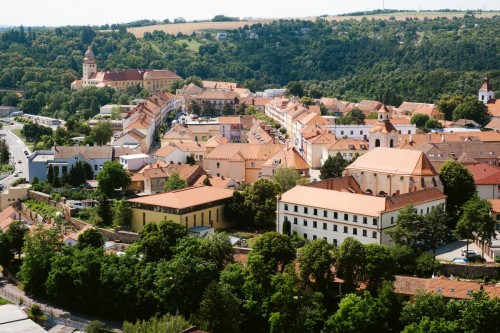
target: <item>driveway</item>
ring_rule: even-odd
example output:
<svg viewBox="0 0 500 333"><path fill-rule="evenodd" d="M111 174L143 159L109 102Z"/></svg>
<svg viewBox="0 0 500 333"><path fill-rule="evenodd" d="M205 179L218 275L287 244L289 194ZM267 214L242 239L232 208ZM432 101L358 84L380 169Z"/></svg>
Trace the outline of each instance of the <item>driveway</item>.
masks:
<svg viewBox="0 0 500 333"><path fill-rule="evenodd" d="M442 246L436 249L436 259L441 260L451 261L457 257L461 257L461 250L465 250L467 245L466 240L461 240ZM473 243L469 243L469 249L477 251L481 256L481 249ZM484 254L484 259L488 262L494 262L491 258L485 255Z"/></svg>

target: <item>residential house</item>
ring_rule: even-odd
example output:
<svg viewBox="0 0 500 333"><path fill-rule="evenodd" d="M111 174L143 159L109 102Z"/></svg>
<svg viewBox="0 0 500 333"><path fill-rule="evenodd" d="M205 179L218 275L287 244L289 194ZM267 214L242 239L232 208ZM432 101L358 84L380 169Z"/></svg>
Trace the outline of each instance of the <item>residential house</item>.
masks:
<svg viewBox="0 0 500 333"><path fill-rule="evenodd" d="M155 152L152 156L158 161L170 162L177 163L186 163L188 157L192 156L197 164L200 164L207 152L206 146L206 142L199 142L188 141L184 142L171 142L167 145L162 147Z"/></svg>
<svg viewBox="0 0 500 333"><path fill-rule="evenodd" d="M206 140L205 146L206 150L206 154L209 154L214 149L221 144L228 143L229 141L229 139L220 135L219 135L211 137L207 142Z"/></svg>
<svg viewBox="0 0 500 333"><path fill-rule="evenodd" d="M203 109L207 104L211 104L215 110L215 111L220 112L224 106L226 104L230 106L232 110L235 110L235 105L237 101L238 93L233 91L219 90L206 90L201 93L193 97L202 107Z"/></svg>
<svg viewBox="0 0 500 333"><path fill-rule="evenodd" d="M310 108L308 112L304 112L297 116L292 123L292 132L288 134L294 145L299 151L303 151L303 140L302 131L309 126L317 127L321 125L325 126L329 124L329 121L321 116L320 112L311 111Z"/></svg>
<svg viewBox="0 0 500 333"><path fill-rule="evenodd" d="M20 184L14 187L10 187L6 190L0 192L0 210L6 209L13 204L20 201L28 199L28 193L31 187L31 184Z"/></svg>
<svg viewBox="0 0 500 333"><path fill-rule="evenodd" d="M271 158L279 151L285 147L284 145L270 144L265 145L261 144L226 143L218 146L213 151L206 155L203 161L203 167L209 174L217 177L222 176L233 179L237 182L241 182L252 183L262 176L262 165Z"/></svg>
<svg viewBox="0 0 500 333"><path fill-rule="evenodd" d="M224 189L208 186L200 186L198 187L191 187L179 190L131 199L127 200L132 206L132 231L137 232L141 230L147 223L158 223L164 220L170 220L185 226L188 229L200 226L207 226L215 229L226 228L228 225L224 217L223 212L225 204L233 197L234 190Z"/></svg>
<svg viewBox="0 0 500 333"><path fill-rule="evenodd" d="M353 163L346 167L345 174L349 176L353 176L360 186L364 193L376 196L393 196L417 191L428 188L437 188L442 191L443 189L438 173L424 153L415 150L395 149L379 147L364 154L357 158Z"/></svg>
<svg viewBox="0 0 500 333"><path fill-rule="evenodd" d="M237 98L237 103L236 107L238 108L240 106L244 104L248 107L253 107L258 110L262 113L265 113L265 108L266 104L270 102L273 98L257 97L250 96L246 97L241 97L240 93L240 97Z"/></svg>
<svg viewBox="0 0 500 333"><path fill-rule="evenodd" d="M447 132L437 133L415 134L399 134L399 143L398 148L411 149L427 143L435 144L433 143L456 142L467 142L471 141L478 142L490 142L488 143L500 142L500 132L496 131L489 131L479 132L476 131L472 132Z"/></svg>
<svg viewBox="0 0 500 333"><path fill-rule="evenodd" d="M435 120L444 120L444 113L440 112L435 104L420 103L408 102L403 102L398 108L400 112L410 118L416 114L428 115L430 119Z"/></svg>
<svg viewBox="0 0 500 333"><path fill-rule="evenodd" d="M119 157L120 159L120 164L123 165L123 169L131 171L138 170L144 166L146 164L155 162L154 161L154 159L148 155L144 154L134 154L130 155L123 155Z"/></svg>
<svg viewBox="0 0 500 333"><path fill-rule="evenodd" d="M473 176L477 191L479 195L482 199L500 199L500 167L493 165L485 163L477 163L473 164L468 164L464 166L470 171Z"/></svg>
<svg viewBox="0 0 500 333"><path fill-rule="evenodd" d="M339 139L334 141L331 145L325 145L322 147L321 164L325 163L329 156L334 157L339 153L341 154L344 159L349 160L358 155L360 156L368 152L369 148L369 143L363 140L355 139Z"/></svg>
<svg viewBox="0 0 500 333"><path fill-rule="evenodd" d="M188 84L190 85L185 85L181 88L176 90L176 95L189 95L191 96L199 94L203 91L203 88L202 88L198 86L193 83Z"/></svg>
<svg viewBox="0 0 500 333"><path fill-rule="evenodd" d="M238 83L234 82L213 81L202 81L203 87L203 89L208 90L216 90L229 91L233 89L238 87Z"/></svg>
<svg viewBox="0 0 500 333"><path fill-rule="evenodd" d="M246 133L246 141L251 144L270 144L274 143L274 138L276 135L276 130L267 124L263 121L257 120L253 125L250 130L250 131Z"/></svg>
<svg viewBox="0 0 500 333"><path fill-rule="evenodd" d="M381 102L372 100L363 100L353 106L363 112L366 116L371 115L369 114L374 113L378 112L383 105Z"/></svg>
<svg viewBox="0 0 500 333"><path fill-rule="evenodd" d="M285 125L284 112L284 110L287 106L290 101L288 98L282 97L275 97L265 105L265 114L272 119L277 123L283 126Z"/></svg>
<svg viewBox="0 0 500 333"><path fill-rule="evenodd" d="M167 145L171 142L194 141L195 141L195 136L187 127L187 125L183 124L176 124L166 133L162 136L161 141L161 146L163 147Z"/></svg>
<svg viewBox="0 0 500 333"><path fill-rule="evenodd" d="M10 205L4 209L0 212L0 224L1 232L6 232L7 230L14 221L19 220L20 216L20 213L11 205Z"/></svg>
<svg viewBox="0 0 500 333"><path fill-rule="evenodd" d="M281 167L285 167L290 168L296 170L301 177L308 179L310 166L302 157L296 149L292 147L286 148L285 146L278 151L269 159L262 165L262 177L269 178L273 176L277 169Z"/></svg>
<svg viewBox="0 0 500 333"><path fill-rule="evenodd" d="M133 128L115 140L111 145L114 147L127 147L138 150L142 153L147 153L149 149L147 145L146 135L137 129Z"/></svg>
<svg viewBox="0 0 500 333"><path fill-rule="evenodd" d="M314 169L320 168L324 162L322 162L323 149L332 145L337 139L335 135L329 131L328 131L325 126L324 130L319 130L313 135L305 135L303 132L303 142L302 146L303 148L302 155L305 159L308 164Z"/></svg>
<svg viewBox="0 0 500 333"><path fill-rule="evenodd" d="M204 180L208 177L209 180L212 187L224 189L232 189L234 190L237 184L236 183L233 179L224 177L223 176L219 177L216 177L208 175L203 175L198 178L198 180L192 185L195 186L199 186L204 185Z"/></svg>
<svg viewBox="0 0 500 333"><path fill-rule="evenodd" d="M446 196L437 188L430 188L391 197L385 196L374 196L358 193L351 187L340 190L327 188L319 182L304 186L296 186L278 197L277 206L276 232L283 232L283 221L288 220L291 224L291 229L303 237L310 240L323 239L332 244L341 245L347 237L352 237L364 244L373 244L392 245L391 239L386 233L387 229L394 227L399 211L412 203L418 212L427 213L434 207L440 204L444 204Z"/></svg>
<svg viewBox="0 0 500 333"><path fill-rule="evenodd" d="M247 133L250 129L256 119L255 116L249 115L243 115L241 116L223 116L219 117L220 129L220 134L231 142L246 142Z"/></svg>

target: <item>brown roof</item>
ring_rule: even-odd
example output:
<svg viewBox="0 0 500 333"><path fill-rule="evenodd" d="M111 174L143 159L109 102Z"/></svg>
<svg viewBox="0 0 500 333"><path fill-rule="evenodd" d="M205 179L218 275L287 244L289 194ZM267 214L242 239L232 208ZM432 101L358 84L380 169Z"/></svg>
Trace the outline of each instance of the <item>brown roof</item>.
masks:
<svg viewBox="0 0 500 333"><path fill-rule="evenodd" d="M200 100L234 100L238 95L237 93L232 91L218 90L207 90L195 96L195 99Z"/></svg>
<svg viewBox="0 0 500 333"><path fill-rule="evenodd" d="M362 111L369 112L375 112L379 110L382 106L383 105L381 102L372 100L363 100L357 104L356 105L355 107Z"/></svg>
<svg viewBox="0 0 500 333"><path fill-rule="evenodd" d="M328 132L322 132L324 133L320 133L312 138L313 139L308 139L308 142L312 144L316 144L327 145L333 143L337 141L337 139L334 133Z"/></svg>
<svg viewBox="0 0 500 333"><path fill-rule="evenodd" d="M109 146L57 146L53 148L55 152L54 157L56 159L67 159L73 157L71 156L79 155L87 159L94 159L98 158L100 159L113 158L113 147Z"/></svg>
<svg viewBox="0 0 500 333"><path fill-rule="evenodd" d="M412 150L379 147L366 153L357 158L354 162L347 167L346 170L365 170L404 175L425 176L430 176L438 174L423 152Z"/></svg>
<svg viewBox="0 0 500 333"><path fill-rule="evenodd" d="M241 122L240 116L222 116L220 117L219 118L219 123L222 124L240 124Z"/></svg>
<svg viewBox="0 0 500 333"><path fill-rule="evenodd" d="M483 78L483 83L479 91L488 92L493 90L490 84L488 75L485 75L484 80Z"/></svg>
<svg viewBox="0 0 500 333"><path fill-rule="evenodd" d="M500 118L492 118L489 123L484 127L487 129L493 129L497 130L500 129ZM499 113L500 111L500 107L499 108ZM499 105L500 106L500 102Z"/></svg>
<svg viewBox="0 0 500 333"><path fill-rule="evenodd" d="M232 186L234 186L235 182L232 178L222 177L217 177L213 176L209 178L212 187L224 189L228 189ZM194 186L201 186L207 176L205 175L201 175L196 181L193 185Z"/></svg>
<svg viewBox="0 0 500 333"><path fill-rule="evenodd" d="M165 70L149 70L144 73L144 78L145 80L150 79L179 79L177 80L183 79L173 71Z"/></svg>
<svg viewBox="0 0 500 333"><path fill-rule="evenodd" d="M394 125L410 125L410 119L408 118L391 118L390 122ZM365 125L375 125L378 121L378 119L365 119Z"/></svg>
<svg viewBox="0 0 500 333"><path fill-rule="evenodd" d="M287 167L292 168L296 170L307 170L311 167L309 165L297 151L296 149L292 147L288 149L284 147L280 150L262 165L267 167L278 166L274 164L278 159L279 161L278 165Z"/></svg>
<svg viewBox="0 0 500 333"><path fill-rule="evenodd" d="M472 173L476 185L500 185L500 167L494 166L490 164L486 163L480 163L474 164L464 166Z"/></svg>
<svg viewBox="0 0 500 333"><path fill-rule="evenodd" d="M16 209L11 206L9 206L0 212L0 228L5 232L14 220L12 216L13 216L16 211Z"/></svg>
<svg viewBox="0 0 500 333"><path fill-rule="evenodd" d="M304 186L308 186L330 190L353 193L364 194L356 180L351 176L344 176L344 177L332 179L327 179L322 181L312 182Z"/></svg>
<svg viewBox="0 0 500 333"><path fill-rule="evenodd" d="M420 103L408 102L403 102L399 107L400 111L407 112L413 114L420 114L431 115L444 114L438 110L435 104Z"/></svg>
<svg viewBox="0 0 500 333"><path fill-rule="evenodd" d="M428 279L405 276L395 276L395 280L394 285L396 293L408 295L413 295L419 292L431 292L439 294L447 298L462 299L470 299L471 292L476 292L482 289L482 283L469 281L465 281L451 280L445 277L441 278ZM490 295L493 293L487 291Z"/></svg>
<svg viewBox="0 0 500 333"><path fill-rule="evenodd" d="M261 160L266 161L274 155L285 146L281 145L275 144L260 145L262 144L226 143L218 146L210 153L204 158L209 159L232 160Z"/></svg>
<svg viewBox="0 0 500 333"><path fill-rule="evenodd" d="M230 90L231 88L235 88L239 85L235 82L231 82L215 81L202 81L203 87L203 88L208 89L226 89Z"/></svg>
<svg viewBox="0 0 500 333"><path fill-rule="evenodd" d="M460 157L464 153L474 160L479 161L486 159L498 158L500 154L500 143L494 142L470 141L448 141L441 143L428 143L415 147L415 149L423 152L428 156L431 161L442 161L456 159Z"/></svg>
<svg viewBox="0 0 500 333"><path fill-rule="evenodd" d="M445 199L447 197L439 189L435 188L427 188L417 191L394 196L387 197L386 206L385 212L388 212L398 210L406 207L410 203L416 205L441 199Z"/></svg>
<svg viewBox="0 0 500 333"><path fill-rule="evenodd" d="M168 131L168 132L164 134L162 138L165 139L193 139L194 135L188 128L181 124L177 124L172 128Z"/></svg>
<svg viewBox="0 0 500 333"><path fill-rule="evenodd" d="M500 117L500 99L496 98L498 99L490 99L487 103L486 105L488 108L489 113L494 117Z"/></svg>
<svg viewBox="0 0 500 333"><path fill-rule="evenodd" d="M214 148L221 144L229 142L229 139L226 138L220 135L216 135L208 140L207 142L206 140L205 146L208 148Z"/></svg>
<svg viewBox="0 0 500 333"><path fill-rule="evenodd" d="M472 141L495 142L500 142L500 132L494 131L470 131L472 132L440 133L412 134L400 134L399 148L411 149L425 143L442 143L443 137L445 142L459 141ZM409 141L411 136L411 142Z"/></svg>
<svg viewBox="0 0 500 333"><path fill-rule="evenodd" d="M495 213L500 213L500 199L487 199L490 203L492 207L492 212Z"/></svg>
<svg viewBox="0 0 500 333"><path fill-rule="evenodd" d="M207 186L200 186L198 187L190 187L183 189L137 198L127 200L133 203L142 203L157 206L181 209L192 207L215 201L232 198L234 190L223 189Z"/></svg>
<svg viewBox="0 0 500 333"><path fill-rule="evenodd" d="M211 131L219 131L220 129L220 125L218 124L205 124L202 123L198 124L192 124L186 125L188 130L192 133L195 134L201 134L208 133Z"/></svg>
<svg viewBox="0 0 500 333"><path fill-rule="evenodd" d="M375 123L375 124L369 131L369 133L384 133L398 132L390 121L379 121Z"/></svg>
<svg viewBox="0 0 500 333"><path fill-rule="evenodd" d="M365 141L361 139L338 139L331 145L328 148L329 151L344 150L368 150L369 146L369 142Z"/></svg>
<svg viewBox="0 0 500 333"><path fill-rule="evenodd" d="M134 128L127 132L127 134L131 136L135 139L139 141L140 141L146 137L146 135L138 130L139 129Z"/></svg>

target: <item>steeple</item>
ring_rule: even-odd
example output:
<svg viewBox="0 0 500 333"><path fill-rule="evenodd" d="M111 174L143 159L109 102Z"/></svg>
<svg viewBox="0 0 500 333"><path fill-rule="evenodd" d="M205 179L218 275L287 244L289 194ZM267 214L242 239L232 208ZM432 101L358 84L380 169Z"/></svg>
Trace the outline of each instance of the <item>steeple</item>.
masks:
<svg viewBox="0 0 500 333"><path fill-rule="evenodd" d="M94 54L90 45L89 44L87 51L85 52L85 56L83 60L83 73L82 82L84 87L90 84L88 81L90 77L93 72L97 72L96 61Z"/></svg>
<svg viewBox="0 0 500 333"><path fill-rule="evenodd" d="M391 119L390 112L386 106L382 105L378 112L377 122L374 125L369 132L369 149L372 150L378 147L396 148L398 140L398 132L393 125L390 120Z"/></svg>
<svg viewBox="0 0 500 333"><path fill-rule="evenodd" d="M494 93L489 81L489 77L487 73L483 79L483 83L480 89L479 90L479 97L478 95L479 100L485 104L490 100L494 98Z"/></svg>

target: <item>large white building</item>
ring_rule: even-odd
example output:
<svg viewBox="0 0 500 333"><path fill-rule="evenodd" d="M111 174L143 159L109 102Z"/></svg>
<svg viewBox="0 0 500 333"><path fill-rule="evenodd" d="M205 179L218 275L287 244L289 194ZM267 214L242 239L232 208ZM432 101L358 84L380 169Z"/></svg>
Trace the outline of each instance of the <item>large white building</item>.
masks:
<svg viewBox="0 0 500 333"><path fill-rule="evenodd" d="M322 238L333 244L340 245L348 237L352 237L364 244L374 243L376 244L391 245L391 238L384 232L389 228L394 227L400 210L404 208L411 202L419 214L427 214L437 205L445 203L446 196L437 188L427 188L419 191L391 197L375 196L360 194L356 182L348 177L330 180L304 186L297 186L284 193L278 198L277 205L276 231L282 233L284 220L290 221L292 232L296 231L302 237L312 240ZM329 181L337 184L328 184Z"/></svg>

